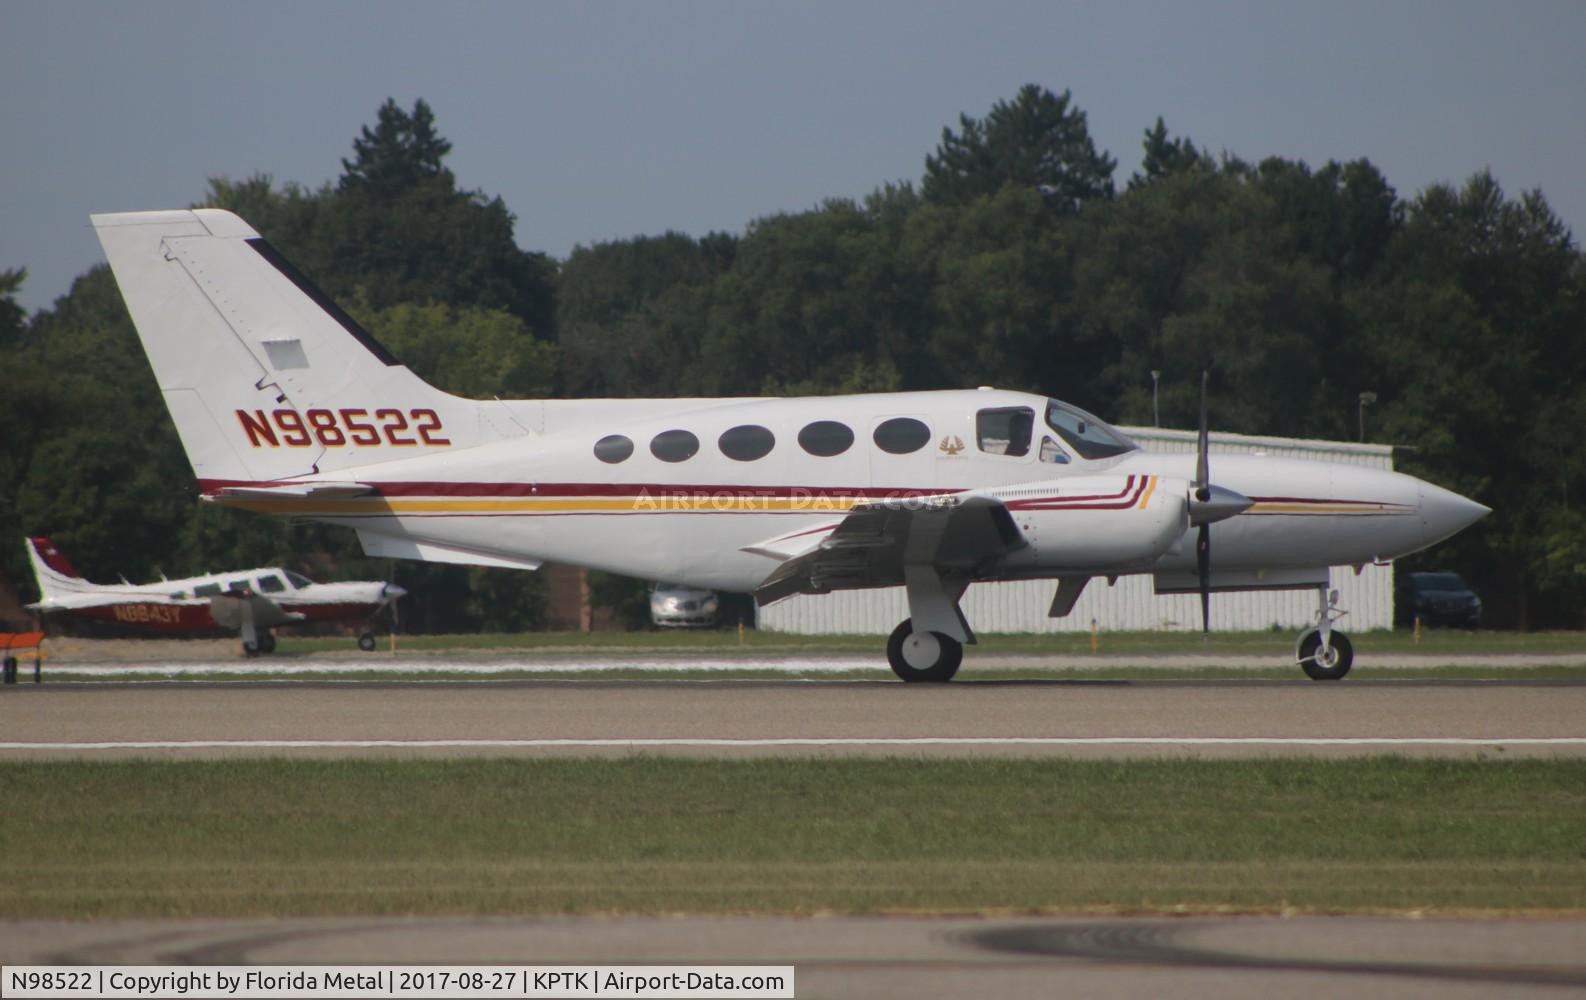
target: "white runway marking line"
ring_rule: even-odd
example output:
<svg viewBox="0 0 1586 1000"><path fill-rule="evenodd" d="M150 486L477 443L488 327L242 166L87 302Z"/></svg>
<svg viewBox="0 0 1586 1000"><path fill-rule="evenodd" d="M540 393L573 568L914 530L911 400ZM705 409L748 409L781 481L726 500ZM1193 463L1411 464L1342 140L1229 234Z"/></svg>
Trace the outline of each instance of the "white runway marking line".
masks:
<svg viewBox="0 0 1586 1000"><path fill-rule="evenodd" d="M1272 737L940 737L884 738L849 737L845 738L619 738L295 740L224 740L0 742L0 750L278 749L422 749L473 748L496 749L668 747L717 747L740 748L807 746L1097 746L1126 745L1259 746L1586 746L1586 737L1463 738L1459 737Z"/></svg>

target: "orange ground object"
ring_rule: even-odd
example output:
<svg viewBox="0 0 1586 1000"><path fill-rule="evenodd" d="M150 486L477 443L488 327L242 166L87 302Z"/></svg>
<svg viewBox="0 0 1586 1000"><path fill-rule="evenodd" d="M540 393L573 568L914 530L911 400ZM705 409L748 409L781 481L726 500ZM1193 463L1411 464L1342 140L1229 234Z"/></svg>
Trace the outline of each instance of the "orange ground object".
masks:
<svg viewBox="0 0 1586 1000"><path fill-rule="evenodd" d="M0 632L0 650L6 651L36 648L45 637L44 633L40 631L14 633Z"/></svg>
<svg viewBox="0 0 1586 1000"><path fill-rule="evenodd" d="M15 654L18 650L35 649L34 676L35 683L40 682L40 667L41 653L37 650L45 636L43 632L30 632L12 633L0 632L0 660L3 660L3 684L15 684L17 680L17 660Z"/></svg>

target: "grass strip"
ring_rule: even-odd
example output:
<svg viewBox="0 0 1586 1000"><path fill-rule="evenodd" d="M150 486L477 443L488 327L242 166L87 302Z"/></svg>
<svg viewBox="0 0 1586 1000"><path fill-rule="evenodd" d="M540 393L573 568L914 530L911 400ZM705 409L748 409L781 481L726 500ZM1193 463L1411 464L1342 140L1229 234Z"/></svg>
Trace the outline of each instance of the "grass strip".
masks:
<svg viewBox="0 0 1586 1000"><path fill-rule="evenodd" d="M1343 760L1161 761L826 759L696 760L637 756L617 759L10 762L0 772L0 838L10 857L0 872L0 918L271 915L977 911L1386 910L1586 911L1586 760L1420 760L1386 756Z"/></svg>

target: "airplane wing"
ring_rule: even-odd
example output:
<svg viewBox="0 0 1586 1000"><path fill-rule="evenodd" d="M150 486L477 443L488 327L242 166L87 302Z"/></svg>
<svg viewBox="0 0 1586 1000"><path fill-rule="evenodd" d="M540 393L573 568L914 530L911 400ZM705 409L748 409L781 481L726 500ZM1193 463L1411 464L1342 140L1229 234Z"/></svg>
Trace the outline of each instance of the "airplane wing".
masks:
<svg viewBox="0 0 1586 1000"><path fill-rule="evenodd" d="M254 627L269 628L291 622L304 620L305 615L295 612L288 612L270 598L255 593L223 593L209 598L210 614L216 624L226 628L240 629L250 615Z"/></svg>
<svg viewBox="0 0 1586 1000"><path fill-rule="evenodd" d="M832 590L905 584L905 566L928 567L940 574L972 577L1027 544L1004 504L993 497L971 494L881 501L857 505L841 521L823 535L818 530L800 553L791 555L756 589L757 603L764 605L796 593L822 593ZM765 555L786 549L793 539L781 539L751 549Z"/></svg>

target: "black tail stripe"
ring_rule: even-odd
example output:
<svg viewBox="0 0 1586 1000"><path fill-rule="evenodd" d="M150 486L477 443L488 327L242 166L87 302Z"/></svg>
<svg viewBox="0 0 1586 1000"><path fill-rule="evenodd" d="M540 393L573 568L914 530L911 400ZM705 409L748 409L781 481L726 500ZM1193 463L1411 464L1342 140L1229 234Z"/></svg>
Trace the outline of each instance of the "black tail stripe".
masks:
<svg viewBox="0 0 1586 1000"><path fill-rule="evenodd" d="M262 238L255 237L245 240L248 244L302 292L311 299L382 363L388 366L399 366L401 362L348 314Z"/></svg>

